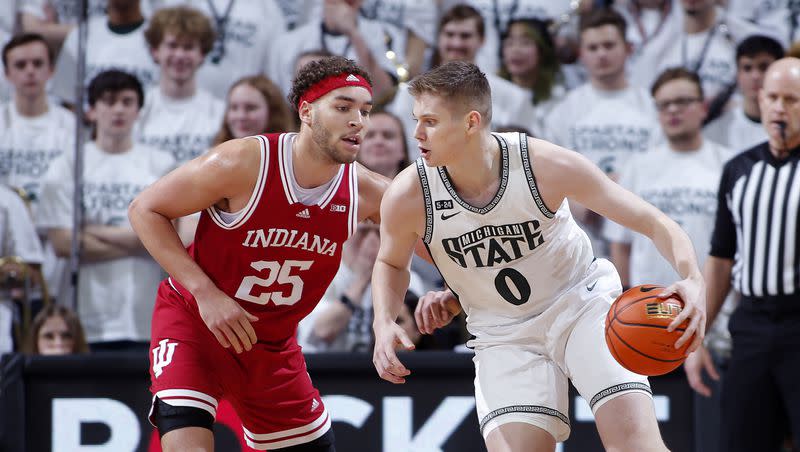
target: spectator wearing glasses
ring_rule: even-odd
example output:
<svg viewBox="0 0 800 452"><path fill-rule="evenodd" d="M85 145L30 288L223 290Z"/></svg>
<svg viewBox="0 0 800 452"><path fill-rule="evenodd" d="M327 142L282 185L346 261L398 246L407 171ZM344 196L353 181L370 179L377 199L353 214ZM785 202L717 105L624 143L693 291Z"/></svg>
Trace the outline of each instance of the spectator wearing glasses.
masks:
<svg viewBox="0 0 800 452"><path fill-rule="evenodd" d="M664 143L648 152L632 156L621 169L619 183L658 208L680 224L692 239L699 261L707 254L709 233L713 223L716 199L716 191L722 166L731 155L730 150L702 137L702 122L707 113L698 76L682 68L672 68L663 72L653 85L652 94L657 108L662 131L666 139ZM647 238L609 222L603 230L611 243L611 258L618 270L624 287L650 283L667 285L677 277L673 269L659 258L659 252Z"/></svg>
<svg viewBox="0 0 800 452"><path fill-rule="evenodd" d="M662 72L653 85L652 93L659 115L659 121L666 141L648 153L633 156L621 170L619 183L658 208L680 224L692 241L699 264L703 262L709 250L709 240L715 217L717 188L724 162L733 155L730 150L703 137L701 130L707 111L703 101L703 93L699 77L683 68L672 68ZM608 221L604 228L604 235L610 242L611 258L619 272L623 288L648 283L667 285L678 276L659 256L659 252L648 238ZM695 425L697 450L708 451L718 443L719 419L721 415L719 396L711 399L697 395L695 405ZM706 342L713 350L720 364L730 355L730 338L727 332L727 315L722 315L707 333ZM733 305L730 301L725 309L726 313L732 311Z"/></svg>

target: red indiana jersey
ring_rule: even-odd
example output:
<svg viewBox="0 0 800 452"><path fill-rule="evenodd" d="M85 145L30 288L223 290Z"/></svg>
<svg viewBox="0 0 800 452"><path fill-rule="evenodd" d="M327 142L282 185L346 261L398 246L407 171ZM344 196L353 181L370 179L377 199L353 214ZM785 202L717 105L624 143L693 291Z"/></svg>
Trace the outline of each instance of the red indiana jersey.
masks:
<svg viewBox="0 0 800 452"><path fill-rule="evenodd" d="M294 336L298 322L314 309L340 267L342 246L357 227L358 188L355 164L342 164L330 187L315 205L300 203L293 187L294 176L290 167L291 150L296 133L258 135L261 146L261 162L258 179L253 193L245 208L235 214L232 222L225 222L220 210L213 206L202 212L193 244L189 247L189 253L216 285L249 312L260 318L253 325L259 341L280 344ZM176 280L170 277L170 283L184 298L194 301L193 296Z"/></svg>

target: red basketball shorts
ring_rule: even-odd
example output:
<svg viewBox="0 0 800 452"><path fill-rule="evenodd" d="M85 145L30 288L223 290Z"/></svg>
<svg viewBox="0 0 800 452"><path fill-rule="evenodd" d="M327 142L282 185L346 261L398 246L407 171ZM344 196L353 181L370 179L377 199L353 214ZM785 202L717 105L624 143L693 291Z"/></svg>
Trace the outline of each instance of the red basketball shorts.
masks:
<svg viewBox="0 0 800 452"><path fill-rule="evenodd" d="M215 417L219 401L224 398L231 403L242 421L246 442L250 447L261 450L278 449L308 442L322 436L330 427L331 421L317 390L313 387L300 348L294 339L279 349L259 342L250 350L238 354L221 346L202 320L196 310L164 280L159 287L153 315L150 360L151 393L169 405L193 407L205 410Z"/></svg>

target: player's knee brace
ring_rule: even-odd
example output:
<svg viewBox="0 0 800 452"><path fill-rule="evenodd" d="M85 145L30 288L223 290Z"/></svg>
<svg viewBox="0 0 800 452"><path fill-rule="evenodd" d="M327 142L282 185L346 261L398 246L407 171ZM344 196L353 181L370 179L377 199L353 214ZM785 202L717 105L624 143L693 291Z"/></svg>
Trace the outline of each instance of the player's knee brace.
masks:
<svg viewBox="0 0 800 452"><path fill-rule="evenodd" d="M212 430L214 419L212 415L207 411L196 407L176 406L169 405L158 398L156 398L153 409L153 419L161 437L170 431L187 427L200 427Z"/></svg>

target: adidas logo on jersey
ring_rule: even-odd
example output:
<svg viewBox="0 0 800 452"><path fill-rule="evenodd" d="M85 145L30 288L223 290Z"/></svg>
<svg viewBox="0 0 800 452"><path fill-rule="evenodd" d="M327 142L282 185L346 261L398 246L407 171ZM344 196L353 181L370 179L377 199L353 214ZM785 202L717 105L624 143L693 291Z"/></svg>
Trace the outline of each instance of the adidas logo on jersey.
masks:
<svg viewBox="0 0 800 452"><path fill-rule="evenodd" d="M349 74L347 78L346 79L347 82L357 82L359 81L358 77L353 74Z"/></svg>
<svg viewBox="0 0 800 452"><path fill-rule="evenodd" d="M319 403L316 399L312 399L311 411L315 411L319 407Z"/></svg>
<svg viewBox="0 0 800 452"><path fill-rule="evenodd" d="M310 218L310 213L308 209L307 208L303 210L296 214L296 217L303 218L307 219Z"/></svg>

